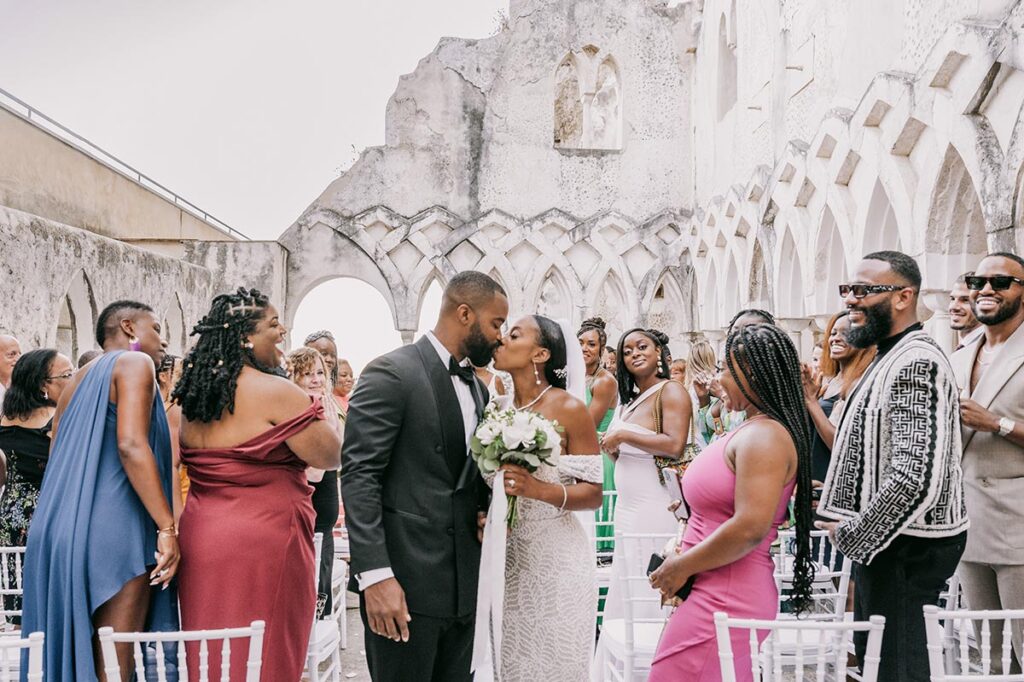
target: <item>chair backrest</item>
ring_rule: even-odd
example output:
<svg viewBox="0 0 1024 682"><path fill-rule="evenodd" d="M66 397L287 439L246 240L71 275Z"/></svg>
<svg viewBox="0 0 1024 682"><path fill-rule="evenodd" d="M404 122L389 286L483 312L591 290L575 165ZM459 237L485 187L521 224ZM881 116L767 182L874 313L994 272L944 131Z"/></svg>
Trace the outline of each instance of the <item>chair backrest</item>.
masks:
<svg viewBox="0 0 1024 682"><path fill-rule="evenodd" d="M944 610L932 605L925 605L924 610L930 671L932 682L969 682L991 679L1003 682L1019 681L1024 682L1024 674L1009 674L1013 655L1011 631L1024 626L1024 610L1000 610L982 611L960 610ZM1001 646L997 649L993 648L993 636L1001 636ZM1002 666L1002 671L994 671L994 664Z"/></svg>
<svg viewBox="0 0 1024 682"><path fill-rule="evenodd" d="M29 635L27 639L22 639L15 635L8 635L0 636L0 682L18 682L20 666L22 652L27 649L29 653L27 663L26 679L30 682L43 682L43 653L45 636L43 632L34 632Z"/></svg>
<svg viewBox="0 0 1024 682"><path fill-rule="evenodd" d="M23 570L26 547L0 547L0 631L5 630L13 617L20 617L22 613L23 577Z"/></svg>
<svg viewBox="0 0 1024 682"><path fill-rule="evenodd" d="M854 632L868 631L866 654L860 679L864 682L876 682L885 620L883 616L872 616L869 622L843 622L812 620L777 620L773 621L732 619L722 612L716 612L714 616L722 677L723 682L736 682L737 676L732 631L744 631L747 636L736 639L751 652L750 661L751 678L756 682L781 682L785 679L814 679L820 681L826 679L826 673L833 673L830 679L845 680L850 641Z"/></svg>
<svg viewBox="0 0 1024 682"><path fill-rule="evenodd" d="M594 525L595 533L594 539L598 560L611 560L614 550L614 511L617 500L617 492L613 490L605 490L603 494L603 506L597 510L596 521Z"/></svg>
<svg viewBox="0 0 1024 682"><path fill-rule="evenodd" d="M615 588L621 597L626 645L632 649L634 645L634 625L644 623L663 623L668 615L668 607L661 607L661 594L651 587L646 571L649 559L653 553L662 553L667 543L674 538L675 534L615 533L617 551L616 556L622 558L622 565L615 570L617 584Z"/></svg>
<svg viewBox="0 0 1024 682"><path fill-rule="evenodd" d="M115 646L116 643L132 643L136 672L141 677L146 668L145 645L153 644L154 664L146 679L155 672L157 682L168 682L168 672L167 658L173 655L178 679L188 679L189 666L195 666L200 682L208 682L210 670L211 642L221 642L219 660L220 679L241 679L237 671L231 670L231 640L248 640L248 652L244 682L259 682L261 671L265 625L264 621L253 621L248 627L198 631L115 633L111 627L101 628L98 633L101 647L104 669L108 679L122 679ZM199 648L198 661L189 662L186 653L186 643L197 642Z"/></svg>
<svg viewBox="0 0 1024 682"><path fill-rule="evenodd" d="M815 574L811 596L813 603L801 617L817 620L829 620L840 621L844 620L851 575L852 563L850 559L841 555L830 542L828 531L810 531L812 559L815 565ZM794 574L796 530L779 531L778 547L773 550L773 558L776 566L775 578L779 596L779 613L790 611L787 604L790 600Z"/></svg>

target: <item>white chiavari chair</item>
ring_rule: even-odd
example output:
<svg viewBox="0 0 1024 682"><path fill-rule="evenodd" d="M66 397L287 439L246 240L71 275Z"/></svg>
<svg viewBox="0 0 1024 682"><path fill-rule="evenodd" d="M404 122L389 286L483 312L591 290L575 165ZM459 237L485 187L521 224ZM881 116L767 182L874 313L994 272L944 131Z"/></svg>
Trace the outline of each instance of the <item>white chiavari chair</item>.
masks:
<svg viewBox="0 0 1024 682"><path fill-rule="evenodd" d="M651 553L662 551L675 534L632 534L616 533L614 537L618 555L625 558L616 573L616 582L613 588L621 599L622 613L611 619L606 617L603 622L598 662L600 679L627 682L646 678L670 609L661 606L661 594L651 587L646 570Z"/></svg>
<svg viewBox="0 0 1024 682"><path fill-rule="evenodd" d="M1012 637L1008 633L1020 633L1024 620L1024 610L944 610L932 605L925 605L924 611L931 678L933 682L979 682L983 680L1003 682L1024 682L1024 674L1010 672L1013 658Z"/></svg>
<svg viewBox="0 0 1024 682"><path fill-rule="evenodd" d="M25 553L25 547L0 547L0 633L13 630L13 624L12 619L21 617L22 612L21 600L23 593L23 572Z"/></svg>
<svg viewBox="0 0 1024 682"><path fill-rule="evenodd" d="M329 680L333 682L340 682L341 671L340 648L340 631L335 621L330 618L320 618L314 613L306 659L304 678L314 682ZM312 578L315 592L319 588L319 568L322 549L322 533L316 533L314 537L315 553L315 560Z"/></svg>
<svg viewBox="0 0 1024 682"><path fill-rule="evenodd" d="M603 502L602 509L607 507L609 511L608 518L598 518L595 523L595 535L593 539L596 552L597 567L596 572L596 580L598 591L599 606L598 615L599 622L601 622L606 596L611 584L612 562L614 551L614 510L617 499L616 491L603 491ZM602 536L602 532L607 534Z"/></svg>
<svg viewBox="0 0 1024 682"><path fill-rule="evenodd" d="M22 652L28 650L27 670L26 679L30 682L43 682L43 666L44 632L34 632L24 639L14 635L0 637L0 682L18 682L19 676Z"/></svg>
<svg viewBox="0 0 1024 682"><path fill-rule="evenodd" d="M738 619L731 619L725 613L717 612L714 617L723 682L737 682L736 657L731 631L744 631L746 635L739 646L750 652L749 665L754 682L783 682L787 680L814 680L818 682L844 682L847 678L847 651L854 632L867 630L868 638L864 666L860 679L864 682L876 682L885 618L874 615L869 622L853 622L810 620L779 620L773 621ZM794 650L788 643L795 641L797 645ZM759 634L767 634L759 643Z"/></svg>
<svg viewBox="0 0 1024 682"><path fill-rule="evenodd" d="M851 575L852 563L849 558L841 557L829 540L828 531L811 531L812 560L815 566L815 576L812 588L812 604L808 612L800 616L805 619L840 621L844 619ZM779 618L792 618L788 604L794 576L795 548L794 543L796 535L794 530L779 531L779 545L773 549L773 558L776 566L775 579L779 594Z"/></svg>
<svg viewBox="0 0 1024 682"><path fill-rule="evenodd" d="M166 682L170 679L187 680L190 669L194 669L200 682L209 682L211 670L218 670L220 680L242 680L244 674L240 671L231 669L231 648L248 645L244 676L245 682L259 682L263 655L264 621L254 621L247 627L197 631L116 633L109 627L100 628L99 634L104 670L108 680L122 679L116 648L116 643L132 643L136 674L139 678ZM186 643L194 643L199 648L194 661L186 653ZM152 660L148 670L146 666L147 652Z"/></svg>

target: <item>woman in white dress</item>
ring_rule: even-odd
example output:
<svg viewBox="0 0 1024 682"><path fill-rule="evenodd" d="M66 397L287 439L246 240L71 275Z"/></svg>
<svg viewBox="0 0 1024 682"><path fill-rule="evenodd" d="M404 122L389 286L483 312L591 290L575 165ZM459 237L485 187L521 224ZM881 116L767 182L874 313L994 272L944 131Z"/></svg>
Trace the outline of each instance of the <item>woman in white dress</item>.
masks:
<svg viewBox="0 0 1024 682"><path fill-rule="evenodd" d="M693 405L687 390L680 383L669 381L668 339L661 331L636 328L625 333L619 342L617 372L620 397L620 406L601 442L603 450L616 460L615 481L617 493L615 528L616 533L654 533L673 534L679 523L668 508L674 498L660 476L654 459L655 455L675 459L680 457L687 442ZM612 577L604 613L605 621L622 617L622 598L616 587L617 576L628 569L628 575L638 575L646 566L650 556L623 556L617 543L612 565ZM660 391L662 422L660 432L656 426L654 408Z"/></svg>
<svg viewBox="0 0 1024 682"><path fill-rule="evenodd" d="M543 464L533 475L520 466L503 465L504 492L519 497L517 523L508 533L505 559L503 613L500 624L492 623L492 642L500 642L500 653L494 666L497 679L503 682L535 682L539 681L584 682L589 679L596 615L595 548L572 511L597 509L602 501L602 468L595 426L584 402L565 388L585 387L585 370L578 344L572 343L567 349L565 328L543 316L526 316L517 320L494 354L494 368L512 375L513 393L499 400L499 406L533 411L564 428L558 467ZM478 604L478 628L482 611L487 604ZM504 519L491 519L487 522L504 525ZM489 553L486 532L483 553Z"/></svg>

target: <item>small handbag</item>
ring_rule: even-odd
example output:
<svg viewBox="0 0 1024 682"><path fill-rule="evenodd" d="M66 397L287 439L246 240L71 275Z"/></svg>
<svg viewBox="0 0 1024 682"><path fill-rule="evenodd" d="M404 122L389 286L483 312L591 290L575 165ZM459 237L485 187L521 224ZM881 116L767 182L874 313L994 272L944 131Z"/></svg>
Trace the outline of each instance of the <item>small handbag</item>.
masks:
<svg viewBox="0 0 1024 682"><path fill-rule="evenodd" d="M666 482L663 472L666 469L672 469L681 477L689 465L700 451L696 443L696 434L694 420L691 416L690 422L689 437L684 446L680 458L675 458L655 455L654 460L658 474L659 482L664 486ZM663 434L662 393L669 382L665 382L657 392L654 399L653 412L656 433Z"/></svg>
<svg viewBox="0 0 1024 682"><path fill-rule="evenodd" d="M652 554L647 569L648 577L663 564L667 557L678 552L684 536L689 518L689 506L681 495L678 506L674 511L678 524L677 534L667 543L662 552ZM697 576L693 574L675 594L667 598L663 598L663 605L675 607L687 599L692 589Z"/></svg>

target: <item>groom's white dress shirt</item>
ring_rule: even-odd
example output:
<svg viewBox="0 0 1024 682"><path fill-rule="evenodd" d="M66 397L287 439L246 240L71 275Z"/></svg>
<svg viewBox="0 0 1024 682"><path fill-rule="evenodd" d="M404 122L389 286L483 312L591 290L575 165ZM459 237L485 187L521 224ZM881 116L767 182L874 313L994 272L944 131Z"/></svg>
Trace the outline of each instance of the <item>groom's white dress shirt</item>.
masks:
<svg viewBox="0 0 1024 682"><path fill-rule="evenodd" d="M475 403L471 387L457 376L452 374L451 380L460 405L464 425L467 456L470 439L475 432L478 421ZM383 567L356 574L356 578L360 591L365 591L368 587L395 576L390 567ZM437 353L446 371L452 355L437 338L432 331L427 331L426 336ZM469 359L464 359L460 364L464 366L469 366Z"/></svg>

